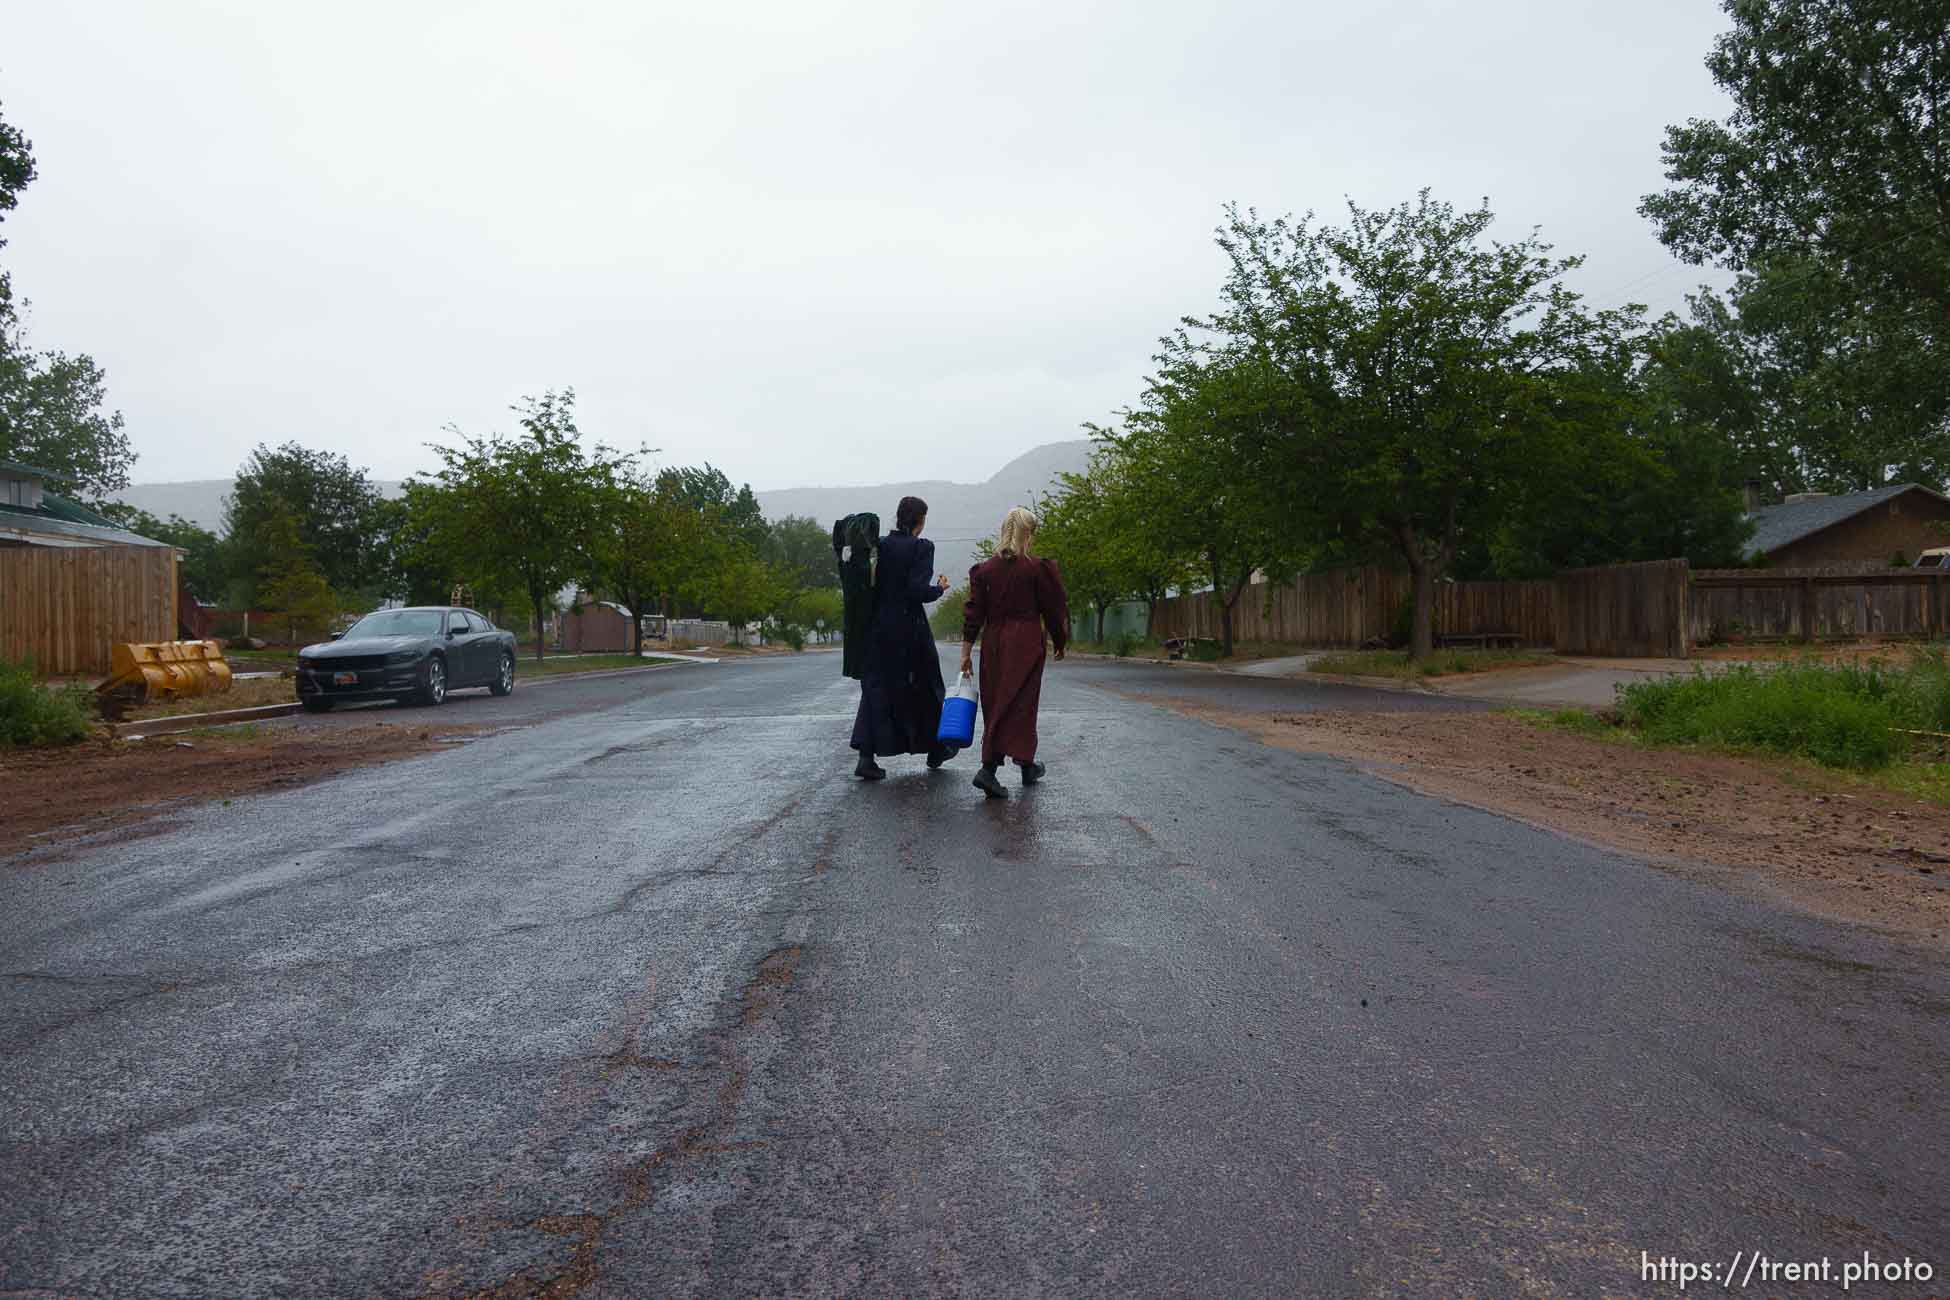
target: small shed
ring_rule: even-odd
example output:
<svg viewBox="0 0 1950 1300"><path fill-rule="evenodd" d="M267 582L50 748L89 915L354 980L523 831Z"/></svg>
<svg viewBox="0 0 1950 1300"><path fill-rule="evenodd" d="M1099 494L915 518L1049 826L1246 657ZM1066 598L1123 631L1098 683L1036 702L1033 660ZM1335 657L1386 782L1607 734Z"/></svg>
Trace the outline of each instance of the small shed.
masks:
<svg viewBox="0 0 1950 1300"><path fill-rule="evenodd" d="M583 598L560 616L560 647L564 653L630 653L634 648L634 617L629 609L616 602Z"/></svg>

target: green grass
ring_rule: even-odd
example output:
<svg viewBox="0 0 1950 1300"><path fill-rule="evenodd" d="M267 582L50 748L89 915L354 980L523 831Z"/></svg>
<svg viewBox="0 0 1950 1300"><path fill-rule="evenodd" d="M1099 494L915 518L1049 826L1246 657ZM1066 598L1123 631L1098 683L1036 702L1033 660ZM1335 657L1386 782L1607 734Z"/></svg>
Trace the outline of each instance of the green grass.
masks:
<svg viewBox="0 0 1950 1300"><path fill-rule="evenodd" d="M1581 708L1570 708L1551 710L1513 708L1502 711L1533 725L1571 732L1596 738L1615 738L1624 734L1616 726L1592 711Z"/></svg>
<svg viewBox="0 0 1950 1300"><path fill-rule="evenodd" d="M1620 688L1617 705L1626 725L1650 743L1707 745L1806 757L1824 766L1864 771L1885 768L1904 755L1910 744L1900 729L1942 730L1950 715L1950 672L1940 655L1907 668L1890 669L1877 662L1858 665L1823 665L1809 662L1757 668L1744 665L1710 675L1703 672L1633 684Z"/></svg>
<svg viewBox="0 0 1950 1300"><path fill-rule="evenodd" d="M1950 662L1941 651L1927 651L1906 664L1893 666L1876 660L1852 664L1824 664L1811 659L1787 664L1740 665L1717 672L1658 678L1621 687L1610 718L1575 709L1549 713L1519 711L1531 723L1596 735L1618 735L1652 745L1699 746L1732 752L1774 754L1806 759L1824 767L1860 773L1881 773L1897 787L1933 799L1950 793L1950 763L1939 761L1950 753L1950 739L1924 733L1950 733Z"/></svg>
<svg viewBox="0 0 1950 1300"><path fill-rule="evenodd" d="M1147 638L1128 634L1108 638L1104 641L1073 640L1067 648L1079 653L1109 655L1119 657L1162 657L1164 652L1160 641L1154 638Z"/></svg>
<svg viewBox="0 0 1950 1300"><path fill-rule="evenodd" d="M1500 649L1454 649L1437 651L1423 660L1411 661L1406 651L1389 650L1338 652L1322 656L1309 664L1309 671L1332 674L1392 677L1406 679L1485 671L1495 669L1550 664L1555 658L1546 652Z"/></svg>
<svg viewBox="0 0 1950 1300"><path fill-rule="evenodd" d="M53 745L77 741L89 734L94 709L92 692L77 685L43 686L38 680L31 664L0 660L0 747Z"/></svg>
<svg viewBox="0 0 1950 1300"><path fill-rule="evenodd" d="M566 656L548 656L539 662L533 656L532 649L517 659L516 678L560 675L631 668L648 668L675 661L643 658L628 654L597 654Z"/></svg>

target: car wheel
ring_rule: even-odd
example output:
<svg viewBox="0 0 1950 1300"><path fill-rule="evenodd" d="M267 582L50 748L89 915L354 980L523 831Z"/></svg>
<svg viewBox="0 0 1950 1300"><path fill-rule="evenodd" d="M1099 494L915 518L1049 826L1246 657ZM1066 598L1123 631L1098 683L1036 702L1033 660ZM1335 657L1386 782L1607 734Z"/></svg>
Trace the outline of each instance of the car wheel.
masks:
<svg viewBox="0 0 1950 1300"><path fill-rule="evenodd" d="M329 712L332 708L334 703L331 699L314 696L301 697L300 702L305 711L312 713L322 713Z"/></svg>
<svg viewBox="0 0 1950 1300"><path fill-rule="evenodd" d="M503 651L496 675L489 687L491 694L495 696L506 696L511 694L514 684L515 666L513 654Z"/></svg>
<svg viewBox="0 0 1950 1300"><path fill-rule="evenodd" d="M425 672L425 678L418 694L421 703L431 706L437 706L444 702L447 691L447 671L442 657L435 655L429 659Z"/></svg>

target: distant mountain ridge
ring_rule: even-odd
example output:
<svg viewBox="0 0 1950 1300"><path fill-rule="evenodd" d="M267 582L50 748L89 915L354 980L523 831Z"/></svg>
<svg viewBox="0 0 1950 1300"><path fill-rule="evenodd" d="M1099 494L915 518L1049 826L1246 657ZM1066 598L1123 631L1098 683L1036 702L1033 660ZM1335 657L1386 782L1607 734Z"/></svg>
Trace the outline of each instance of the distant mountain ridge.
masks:
<svg viewBox="0 0 1950 1300"><path fill-rule="evenodd" d="M915 495L929 501L930 517L925 534L936 541L937 567L959 583L973 562L974 547L981 538L993 535L1009 507L1032 504L1050 490L1060 474L1085 470L1093 445L1087 438L1043 444L1012 460L983 483L968 484L939 480L856 486L787 488L755 492L765 516L775 519L788 515L809 516L824 526L855 511L873 511L881 516L884 528L891 528L897 502L904 496ZM118 499L163 519L174 513L215 532L222 530L223 498L232 491L234 479L219 479L134 485L118 495ZM402 488L398 481L374 481L387 496L397 496Z"/></svg>
<svg viewBox="0 0 1950 1300"><path fill-rule="evenodd" d="M937 568L959 584L973 563L976 545L982 538L994 535L1006 511L1017 505L1031 506L1052 488L1059 474L1083 472L1094 445L1088 438L1039 445L1008 463L983 483L968 484L937 480L849 487L794 488L755 492L765 516L774 519L789 515L809 516L824 526L853 512L871 511L880 515L883 529L892 529L896 505L903 496L917 496L929 502L929 516L924 535L935 541Z"/></svg>

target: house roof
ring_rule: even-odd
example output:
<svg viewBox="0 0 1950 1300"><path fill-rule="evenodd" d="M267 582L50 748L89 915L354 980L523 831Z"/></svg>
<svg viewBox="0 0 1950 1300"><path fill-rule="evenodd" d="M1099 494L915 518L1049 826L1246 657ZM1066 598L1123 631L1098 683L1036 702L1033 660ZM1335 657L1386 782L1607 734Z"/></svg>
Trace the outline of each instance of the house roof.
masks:
<svg viewBox="0 0 1950 1300"><path fill-rule="evenodd" d="M0 458L0 473L5 473L33 477L41 479L58 478L59 476L53 471Z"/></svg>
<svg viewBox="0 0 1950 1300"><path fill-rule="evenodd" d="M1751 554L1766 555L1853 517L1878 504L1911 491L1923 492L1950 505L1950 499L1919 484L1899 484L1858 492L1833 495L1763 507L1752 513L1755 531L1747 545Z"/></svg>
<svg viewBox="0 0 1950 1300"><path fill-rule="evenodd" d="M0 536L54 546L132 545L164 548L170 544L122 529L111 520L64 497L43 492L41 507L33 508L0 503Z"/></svg>

